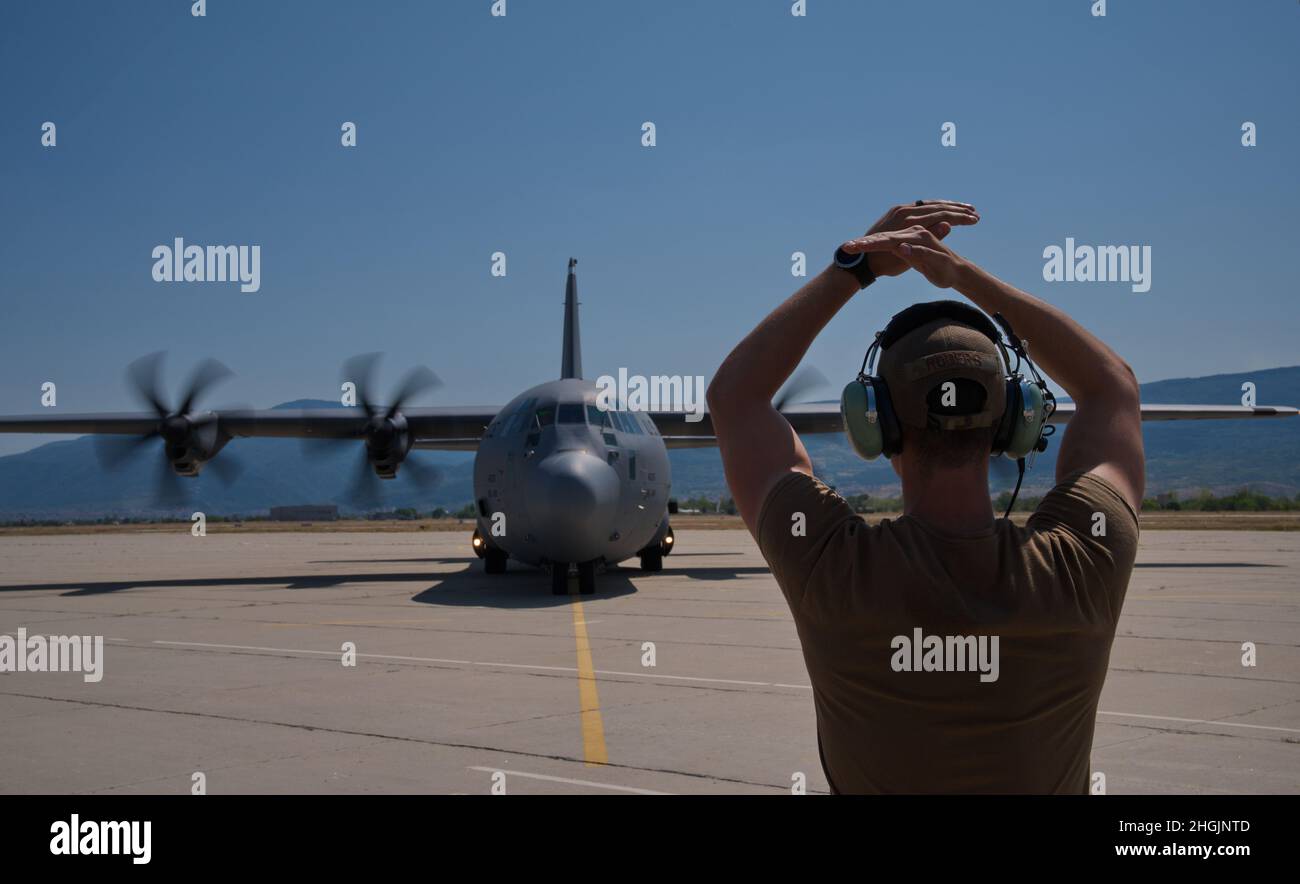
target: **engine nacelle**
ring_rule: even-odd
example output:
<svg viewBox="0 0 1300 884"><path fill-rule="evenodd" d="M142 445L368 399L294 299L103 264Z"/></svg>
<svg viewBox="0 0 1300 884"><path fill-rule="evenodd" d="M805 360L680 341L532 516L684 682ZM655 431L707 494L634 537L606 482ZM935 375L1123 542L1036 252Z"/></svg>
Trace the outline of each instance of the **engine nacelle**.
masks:
<svg viewBox="0 0 1300 884"><path fill-rule="evenodd" d="M409 452L414 441L405 417L398 413L391 416L376 416L371 418L365 430L365 439L367 459L377 475L384 479L392 479L396 477L399 468Z"/></svg>
<svg viewBox="0 0 1300 884"><path fill-rule="evenodd" d="M221 428L215 414L209 412L201 415L173 415L166 418L159 430L164 442L164 453L172 470L180 476L193 477L198 476L204 464L212 459L232 439Z"/></svg>

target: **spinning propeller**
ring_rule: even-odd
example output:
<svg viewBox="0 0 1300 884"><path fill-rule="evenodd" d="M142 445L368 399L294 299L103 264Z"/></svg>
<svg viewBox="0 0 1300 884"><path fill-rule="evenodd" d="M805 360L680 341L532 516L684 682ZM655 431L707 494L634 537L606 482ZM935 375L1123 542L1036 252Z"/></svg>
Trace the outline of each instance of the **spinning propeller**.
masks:
<svg viewBox="0 0 1300 884"><path fill-rule="evenodd" d="M96 453L101 464L106 470L117 470L137 459L149 443L161 439L165 456L158 469L154 497L159 505L173 507L185 504L186 495L179 476L197 476L202 468L210 463L217 478L224 484L232 483L241 471L240 464L228 458L217 460L213 459L229 438L221 432L217 415L211 411L195 412L195 405L209 389L233 374L228 368L214 359L205 359L193 370L175 409L168 405L162 382L162 365L166 354L160 351L138 359L128 367L127 378L130 389L158 418L157 426L141 436L95 436Z"/></svg>

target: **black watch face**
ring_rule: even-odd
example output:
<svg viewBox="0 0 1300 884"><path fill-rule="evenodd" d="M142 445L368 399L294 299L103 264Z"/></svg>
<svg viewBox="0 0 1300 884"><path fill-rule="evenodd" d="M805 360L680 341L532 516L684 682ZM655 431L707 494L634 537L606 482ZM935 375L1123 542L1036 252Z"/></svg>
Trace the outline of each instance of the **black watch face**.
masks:
<svg viewBox="0 0 1300 884"><path fill-rule="evenodd" d="M843 268L851 268L857 266L865 258L865 253L851 254L844 251L842 247L836 249L835 257L835 261L837 265Z"/></svg>

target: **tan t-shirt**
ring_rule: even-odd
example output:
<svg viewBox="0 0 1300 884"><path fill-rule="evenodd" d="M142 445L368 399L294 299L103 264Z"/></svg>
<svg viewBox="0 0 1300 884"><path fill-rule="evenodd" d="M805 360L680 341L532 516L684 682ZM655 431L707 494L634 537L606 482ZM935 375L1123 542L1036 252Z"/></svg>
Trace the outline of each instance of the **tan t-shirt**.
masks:
<svg viewBox="0 0 1300 884"><path fill-rule="evenodd" d="M791 607L812 684L822 764L833 791L845 793L1087 793L1096 710L1117 623L1136 554L1139 522L1132 508L1110 484L1089 472L1069 476L1048 494L1023 529L1002 518L981 536L947 536L907 516L869 527L842 498L814 477L794 472L778 482L764 502L759 522L759 546Z"/></svg>

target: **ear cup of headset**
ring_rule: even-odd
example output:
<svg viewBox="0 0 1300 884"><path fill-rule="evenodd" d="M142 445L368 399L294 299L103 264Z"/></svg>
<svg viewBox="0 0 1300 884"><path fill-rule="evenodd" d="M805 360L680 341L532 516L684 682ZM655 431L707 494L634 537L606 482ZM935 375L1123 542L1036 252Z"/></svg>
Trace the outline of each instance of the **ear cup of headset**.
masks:
<svg viewBox="0 0 1300 884"><path fill-rule="evenodd" d="M844 388L841 398L841 415L845 433L854 451L863 459L873 460L883 453L883 440L874 391L870 385L855 378Z"/></svg>
<svg viewBox="0 0 1300 884"><path fill-rule="evenodd" d="M1037 384L1024 380L1018 380L1017 408L1011 413L1012 427L1004 449L1006 454L1013 458L1025 457L1035 449L1042 432L1046 416L1045 398L1041 389Z"/></svg>
<svg viewBox="0 0 1300 884"><path fill-rule="evenodd" d="M886 458L899 454L902 449L902 436L901 427L892 404L892 400L888 386L883 377L870 378L876 397L876 402L883 443L882 452Z"/></svg>
<svg viewBox="0 0 1300 884"><path fill-rule="evenodd" d="M997 423L992 443L992 451L993 455L1009 454L1008 447L1015 432L1016 418L1022 411L1022 382L1018 375L1006 378L1005 404L1003 413Z"/></svg>
<svg viewBox="0 0 1300 884"><path fill-rule="evenodd" d="M873 460L883 454L888 458L899 452L901 444L901 435L888 393L887 385L879 378L869 378L865 381L856 379L845 386L841 399L841 416L846 435L854 451L865 460Z"/></svg>

